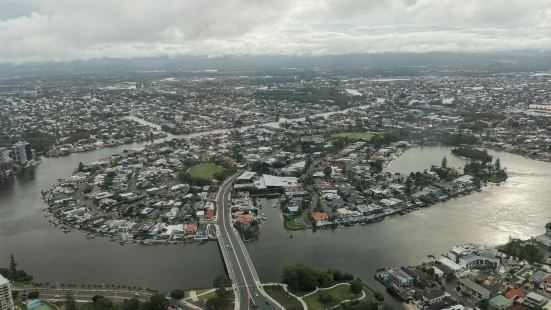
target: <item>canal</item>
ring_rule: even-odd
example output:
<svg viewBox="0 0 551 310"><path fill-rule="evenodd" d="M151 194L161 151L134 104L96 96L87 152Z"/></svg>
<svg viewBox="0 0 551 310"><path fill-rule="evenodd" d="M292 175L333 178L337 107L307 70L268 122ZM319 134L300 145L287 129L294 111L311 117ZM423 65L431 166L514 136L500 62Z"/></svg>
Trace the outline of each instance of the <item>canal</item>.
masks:
<svg viewBox="0 0 551 310"><path fill-rule="evenodd" d="M367 225L341 228L334 230L288 232L282 229L280 211L271 207L263 208L269 220L262 224L260 240L247 245L262 281L276 281L280 279L280 269L287 264L299 263L318 268L333 268L350 272L360 277L372 287L382 292L384 288L372 278L376 270L383 267L418 264L429 259L426 256L444 254L453 245L469 242L491 245L504 244L509 237L528 238L545 232L544 225L551 220L551 164L527 159L517 155L489 150L490 154L501 161L506 168L509 178L505 184L485 187L482 192L454 199L401 216L393 215L380 222ZM439 165L445 155L449 166L463 167L465 161L452 155L449 147L417 147L406 151L386 168L387 171L405 173L427 169L433 164Z"/></svg>
<svg viewBox="0 0 551 310"><path fill-rule="evenodd" d="M381 267L421 263L430 254L438 255L457 243L470 242L494 245L506 242L508 236L524 238L543 233L545 223L551 220L551 163L539 162L511 154L489 151L492 156L500 158L510 177L504 185L487 187L480 193L452 200L402 216L396 215L378 223L334 230L290 232L283 230L279 211L269 206L273 201L267 201L264 210L269 219L263 223L260 240L246 245L263 282L279 281L282 266L293 263L303 263L316 268L334 268L350 272L360 277L374 287L382 290L373 279L374 270ZM144 145L144 142L58 158L44 159L41 165L0 185L0 265L7 265L10 253L15 255L21 267L34 275L36 282L90 284L106 284L144 286L166 291L176 288L210 287L213 278L225 271L216 244L171 246L124 246L102 239L88 240L77 231L66 234L50 225L43 211L45 207L39 192L54 185L58 179L68 177L80 161L87 163L108 155ZM421 171L441 162L443 156L447 156L449 166L462 166L464 161L451 155L449 147L417 147L407 151L385 168L391 172Z"/></svg>

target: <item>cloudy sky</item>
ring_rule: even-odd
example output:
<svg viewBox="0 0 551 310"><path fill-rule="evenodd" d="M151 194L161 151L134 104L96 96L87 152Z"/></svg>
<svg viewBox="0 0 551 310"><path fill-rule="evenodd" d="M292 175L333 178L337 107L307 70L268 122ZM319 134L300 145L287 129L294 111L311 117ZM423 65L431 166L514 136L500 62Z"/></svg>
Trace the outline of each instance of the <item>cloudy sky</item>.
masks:
<svg viewBox="0 0 551 310"><path fill-rule="evenodd" d="M0 0L0 62L15 63L34 61L62 61L108 57L123 57L194 55L214 56L225 55L326 55L357 53L408 52L419 53L435 51L468 52L485 52L527 50L551 51L551 0Z"/></svg>

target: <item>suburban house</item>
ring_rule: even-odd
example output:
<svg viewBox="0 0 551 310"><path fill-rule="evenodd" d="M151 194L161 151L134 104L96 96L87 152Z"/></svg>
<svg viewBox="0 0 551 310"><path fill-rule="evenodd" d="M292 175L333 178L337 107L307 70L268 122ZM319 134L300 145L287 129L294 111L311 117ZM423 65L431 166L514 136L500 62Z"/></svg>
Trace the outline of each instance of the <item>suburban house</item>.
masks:
<svg viewBox="0 0 551 310"><path fill-rule="evenodd" d="M524 300L524 305L525 305L531 308L539 309L543 307L543 306L547 304L548 300L547 298L541 295L534 292L529 292L526 296Z"/></svg>
<svg viewBox="0 0 551 310"><path fill-rule="evenodd" d="M422 297L423 301L424 301L429 304L433 304L442 301L446 296L444 291L443 291L439 288L430 288L432 289L427 289L423 291Z"/></svg>
<svg viewBox="0 0 551 310"><path fill-rule="evenodd" d="M328 214L325 212L312 212L311 215L312 219L316 222L319 222L328 220L329 218Z"/></svg>
<svg viewBox="0 0 551 310"><path fill-rule="evenodd" d="M409 288L413 286L414 282L414 278L409 274L402 268L393 268L388 270L388 275L387 279L396 286L400 288Z"/></svg>
<svg viewBox="0 0 551 310"><path fill-rule="evenodd" d="M468 278L464 278L459 280L458 281L458 285L457 290L468 296L469 296L479 301L484 299L488 299L490 295L491 292L487 289L476 283L470 279Z"/></svg>
<svg viewBox="0 0 551 310"><path fill-rule="evenodd" d="M490 309L499 310L503 310L507 309L513 305L513 301L501 295L497 295L489 300Z"/></svg>

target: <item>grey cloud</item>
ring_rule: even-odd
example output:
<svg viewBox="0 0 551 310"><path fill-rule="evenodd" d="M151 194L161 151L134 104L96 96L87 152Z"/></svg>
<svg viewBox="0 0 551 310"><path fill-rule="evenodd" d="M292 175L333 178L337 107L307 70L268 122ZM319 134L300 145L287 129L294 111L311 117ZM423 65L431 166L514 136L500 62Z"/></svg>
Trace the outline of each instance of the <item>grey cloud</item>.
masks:
<svg viewBox="0 0 551 310"><path fill-rule="evenodd" d="M0 62L13 62L84 59L108 57L128 57L172 55L315 55L361 53L409 52L420 53L434 51L470 52L489 52L522 49L551 49L551 0L512 1L504 0L288 0L100 0L0 0L0 5L5 17L0 17Z"/></svg>

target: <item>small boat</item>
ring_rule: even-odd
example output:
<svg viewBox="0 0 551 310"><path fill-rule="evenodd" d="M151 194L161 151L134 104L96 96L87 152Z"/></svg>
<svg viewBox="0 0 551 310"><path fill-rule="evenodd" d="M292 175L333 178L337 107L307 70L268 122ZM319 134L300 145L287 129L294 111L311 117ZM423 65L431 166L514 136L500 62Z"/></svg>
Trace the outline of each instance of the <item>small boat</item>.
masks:
<svg viewBox="0 0 551 310"><path fill-rule="evenodd" d="M67 227L63 227L62 230L64 233L68 233L70 231Z"/></svg>

